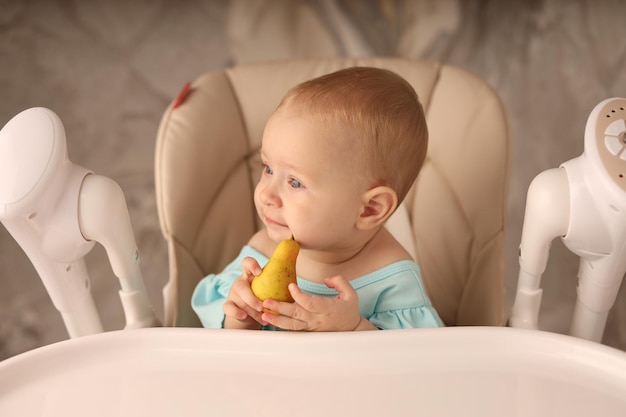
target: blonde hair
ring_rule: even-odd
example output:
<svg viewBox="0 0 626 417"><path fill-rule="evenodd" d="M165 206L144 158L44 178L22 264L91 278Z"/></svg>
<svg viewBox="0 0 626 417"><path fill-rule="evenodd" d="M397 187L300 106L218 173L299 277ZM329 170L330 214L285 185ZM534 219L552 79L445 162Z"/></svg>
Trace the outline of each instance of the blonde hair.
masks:
<svg viewBox="0 0 626 417"><path fill-rule="evenodd" d="M290 90L283 99L277 109L276 113L288 110L299 116L309 117L346 128L355 144L358 171L364 175L370 174L374 186L381 185L389 186L396 192L399 202L403 200L416 178L422 166L427 151L428 133L423 108L414 89L405 79L389 70L369 67L350 67L301 83Z"/></svg>

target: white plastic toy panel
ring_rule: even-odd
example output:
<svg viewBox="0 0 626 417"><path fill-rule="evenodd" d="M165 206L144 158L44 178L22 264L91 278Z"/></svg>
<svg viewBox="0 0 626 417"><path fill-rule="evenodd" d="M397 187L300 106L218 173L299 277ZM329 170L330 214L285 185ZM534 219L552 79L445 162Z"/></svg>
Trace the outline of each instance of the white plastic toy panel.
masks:
<svg viewBox="0 0 626 417"><path fill-rule="evenodd" d="M611 179L624 191L626 191L626 154L625 150L626 146L626 99L622 98L615 98L607 101L605 105L601 108L597 117L596 129L595 134L599 151L600 158Z"/></svg>

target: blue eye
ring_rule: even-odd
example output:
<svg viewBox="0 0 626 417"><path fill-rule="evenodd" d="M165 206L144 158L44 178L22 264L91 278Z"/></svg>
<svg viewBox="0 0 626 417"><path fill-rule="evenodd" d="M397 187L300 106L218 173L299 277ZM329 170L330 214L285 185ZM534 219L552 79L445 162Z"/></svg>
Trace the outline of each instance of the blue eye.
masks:
<svg viewBox="0 0 626 417"><path fill-rule="evenodd" d="M272 168L267 165L264 165L263 170L265 174L272 175L273 173L273 172Z"/></svg>
<svg viewBox="0 0 626 417"><path fill-rule="evenodd" d="M302 185L298 180L294 179L290 179L288 182L291 187L294 188L301 188L302 186Z"/></svg>

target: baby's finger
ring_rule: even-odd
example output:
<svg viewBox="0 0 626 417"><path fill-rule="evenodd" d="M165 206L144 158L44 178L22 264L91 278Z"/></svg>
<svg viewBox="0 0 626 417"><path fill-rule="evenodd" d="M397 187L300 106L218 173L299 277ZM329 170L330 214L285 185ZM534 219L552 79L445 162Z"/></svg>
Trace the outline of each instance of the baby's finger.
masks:
<svg viewBox="0 0 626 417"><path fill-rule="evenodd" d="M295 304L299 305L305 310L310 312L314 312L318 311L316 303L316 298L309 294L305 293L295 284L289 284L288 288L292 297L295 301Z"/></svg>
<svg viewBox="0 0 626 417"><path fill-rule="evenodd" d="M262 325L267 325L266 321L262 319L262 311L256 311L249 306L245 306L239 307L234 302L230 301L226 301L222 308L224 312L224 314L237 320L242 321L249 317L256 321Z"/></svg>
<svg viewBox="0 0 626 417"><path fill-rule="evenodd" d="M232 301L228 300L223 304L222 309L225 315L236 319L242 321L246 319L248 315L245 311L241 309Z"/></svg>
<svg viewBox="0 0 626 417"><path fill-rule="evenodd" d="M267 312L270 311L274 313L269 313L275 316L280 315L291 315L292 307L292 303L281 302L271 299L265 299L262 303L263 310Z"/></svg>
<svg viewBox="0 0 626 417"><path fill-rule="evenodd" d="M342 299L347 299L357 294L356 292L349 282L346 279L339 275L329 278L324 279L324 283L327 287L335 289L338 293L338 297Z"/></svg>
<svg viewBox="0 0 626 417"><path fill-rule="evenodd" d="M260 300L252 293L249 282L247 282L246 278L242 276L236 280L231 291L234 293L237 298L237 303L241 308L243 303L249 306L254 310L258 312L262 311L262 304Z"/></svg>
<svg viewBox="0 0 626 417"><path fill-rule="evenodd" d="M267 325L268 324L266 320L263 319L263 313L262 311L260 312L252 310L247 314L257 322L263 326Z"/></svg>
<svg viewBox="0 0 626 417"><path fill-rule="evenodd" d="M263 301L263 306L266 312L268 311L273 312L278 314L269 313L270 315L287 317L302 322L307 322L312 318L311 312L303 308L302 306L295 302L281 302L271 299L267 299ZM263 314L264 319L269 321L270 317Z"/></svg>
<svg viewBox="0 0 626 417"><path fill-rule="evenodd" d="M251 257L245 257L242 261L242 268L247 277L250 283L254 277L260 275L262 271L261 267L255 259Z"/></svg>
<svg viewBox="0 0 626 417"><path fill-rule="evenodd" d="M293 318L287 315L276 314L269 312L264 312L262 315L262 319L267 323L275 327L280 328L286 330L298 331L306 329L308 325L306 322ZM279 303L282 304L288 304L286 303Z"/></svg>
<svg viewBox="0 0 626 417"><path fill-rule="evenodd" d="M261 312L263 308L262 302L253 294L251 290L248 289L247 291L239 295L241 296L243 301L254 310L257 312Z"/></svg>

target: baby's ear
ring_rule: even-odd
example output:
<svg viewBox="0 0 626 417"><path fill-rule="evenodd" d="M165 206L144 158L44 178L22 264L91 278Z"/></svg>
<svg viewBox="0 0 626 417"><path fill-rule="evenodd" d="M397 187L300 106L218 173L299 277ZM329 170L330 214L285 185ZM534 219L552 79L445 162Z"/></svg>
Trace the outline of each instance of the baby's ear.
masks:
<svg viewBox="0 0 626 417"><path fill-rule="evenodd" d="M357 221L357 228L364 230L368 230L383 224L389 218L396 208L398 203L397 195L395 191L389 187L385 186L378 186L366 191L363 195L363 203L361 212Z"/></svg>

